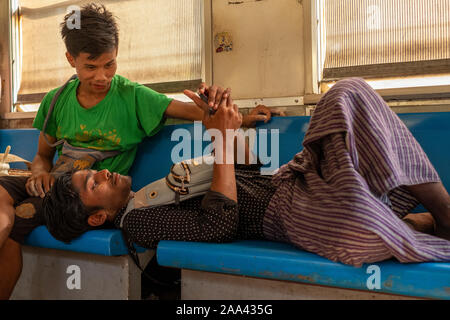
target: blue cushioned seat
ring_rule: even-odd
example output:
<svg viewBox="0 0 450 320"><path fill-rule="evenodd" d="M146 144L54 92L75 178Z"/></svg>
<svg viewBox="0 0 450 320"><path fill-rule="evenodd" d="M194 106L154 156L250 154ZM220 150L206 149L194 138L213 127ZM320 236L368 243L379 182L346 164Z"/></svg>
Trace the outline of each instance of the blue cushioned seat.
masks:
<svg viewBox="0 0 450 320"><path fill-rule="evenodd" d="M109 256L115 256L127 254L127 248L125 244L120 230L116 229L111 229L93 230L74 240L69 244L57 240L52 236L50 234L45 226L39 226L27 237L25 244L31 246L64 250ZM142 252L146 249L138 248L137 252Z"/></svg>
<svg viewBox="0 0 450 320"><path fill-rule="evenodd" d="M361 268L357 268L328 260L317 255L300 250L288 244L265 241L239 241L223 244L199 243L175 241L160 241L157 250L158 264L179 268L280 280L284 280L344 288L368 290L366 282L370 274L367 274L367 265ZM381 289L374 291L394 294L428 298L450 299L450 263L427 263L405 264L392 260L375 264L381 268ZM438 172L446 188L450 191L450 112L433 113L399 114L400 117L414 135L428 155L430 160ZM301 149L301 143L310 117L288 117L286 118L274 118L270 123L261 125L258 129L279 129L281 164L288 161ZM415 210L422 213L425 209L420 206Z"/></svg>
<svg viewBox="0 0 450 320"><path fill-rule="evenodd" d="M334 262L315 254L300 250L289 244L266 241L238 241L224 244L171 241L160 241L157 250L157 257L158 263L164 266L261 278L289 281L351 289L368 290L367 281L371 273L367 264L359 268ZM450 263L422 263L402 264L393 260L371 264L380 267L381 287L376 292L410 296L440 299L449 299L450 271Z"/></svg>

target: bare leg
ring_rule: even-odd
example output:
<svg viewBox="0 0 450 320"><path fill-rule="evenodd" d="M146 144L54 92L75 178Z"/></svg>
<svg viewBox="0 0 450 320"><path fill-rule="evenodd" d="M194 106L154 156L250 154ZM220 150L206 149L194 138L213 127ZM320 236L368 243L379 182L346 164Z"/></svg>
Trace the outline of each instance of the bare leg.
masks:
<svg viewBox="0 0 450 320"><path fill-rule="evenodd" d="M17 242L9 238L8 238L0 250L0 300L5 300L9 299L12 292L20 276L22 269L22 258L21 245Z"/></svg>
<svg viewBox="0 0 450 320"><path fill-rule="evenodd" d="M426 183L418 185L407 186L408 190L418 199L431 214L435 221L436 226L435 231L435 235L445 239L450 240L450 197L442 183Z"/></svg>

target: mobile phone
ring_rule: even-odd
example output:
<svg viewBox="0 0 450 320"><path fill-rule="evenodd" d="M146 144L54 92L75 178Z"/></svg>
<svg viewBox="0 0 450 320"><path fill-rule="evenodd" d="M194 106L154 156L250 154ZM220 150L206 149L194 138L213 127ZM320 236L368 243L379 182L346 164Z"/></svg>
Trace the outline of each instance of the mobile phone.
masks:
<svg viewBox="0 0 450 320"><path fill-rule="evenodd" d="M208 96L202 93L199 93L199 96L202 100L204 102L207 104L208 104ZM211 115L215 114L216 110L214 110L214 109L210 107L209 110L209 114Z"/></svg>
<svg viewBox="0 0 450 320"><path fill-rule="evenodd" d="M201 93L199 93L199 97L200 97L202 101L208 104L208 98L205 94Z"/></svg>

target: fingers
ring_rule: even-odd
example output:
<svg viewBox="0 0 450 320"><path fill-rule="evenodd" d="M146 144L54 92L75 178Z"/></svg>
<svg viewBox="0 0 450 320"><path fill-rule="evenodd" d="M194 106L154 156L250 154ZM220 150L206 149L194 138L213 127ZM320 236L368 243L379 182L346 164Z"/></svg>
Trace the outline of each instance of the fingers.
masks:
<svg viewBox="0 0 450 320"><path fill-rule="evenodd" d="M272 109L270 110L272 115L276 115L284 117L286 116L286 113L283 111L279 109Z"/></svg>
<svg viewBox="0 0 450 320"><path fill-rule="evenodd" d="M227 98L231 93L231 89L229 88L225 89L219 86L215 85L209 86L203 82L199 85L198 92L199 94L203 94L208 97L208 100L207 105L215 111L216 111L221 103L223 98ZM194 99L185 92L185 94L195 101Z"/></svg>
<svg viewBox="0 0 450 320"><path fill-rule="evenodd" d="M232 106L232 103L230 106L230 103L226 101L229 97L231 100L231 90L232 89L228 88L224 90L221 88L219 88L223 90L217 90L215 96L214 101L215 101L212 107L211 108L216 112L220 105L222 105L224 98L225 100L225 106L228 107ZM209 99L211 99L211 95L210 93Z"/></svg>
<svg viewBox="0 0 450 320"><path fill-rule="evenodd" d="M206 94L207 90L208 92L208 87L203 81L199 86L198 91L199 93Z"/></svg>
<svg viewBox="0 0 450 320"><path fill-rule="evenodd" d="M225 89L214 85L209 88L207 92L208 98L208 105L215 110L218 108L223 98L227 98L231 93L231 89L229 88Z"/></svg>
<svg viewBox="0 0 450 320"><path fill-rule="evenodd" d="M233 101L229 92L231 92L230 91L229 87L223 94L219 105L220 107L229 108L233 108Z"/></svg>
<svg viewBox="0 0 450 320"><path fill-rule="evenodd" d="M231 97L231 89L229 88L227 88L223 93L219 104L211 109L212 110L214 110L214 115L218 110L223 109L228 109L233 108L233 101Z"/></svg>
<svg viewBox="0 0 450 320"><path fill-rule="evenodd" d="M255 127L257 121L268 121L267 118L267 116L263 114L249 114L243 117L243 125L250 128L251 127Z"/></svg>
<svg viewBox="0 0 450 320"><path fill-rule="evenodd" d="M38 197L39 195L42 199L45 195L45 192L43 186L43 181L41 179L37 179L35 183L35 187L38 194Z"/></svg>
<svg viewBox="0 0 450 320"><path fill-rule="evenodd" d="M264 121L263 119L264 123L268 123L266 122L270 121L272 114L270 111L271 110L265 110L262 112L263 114L266 118Z"/></svg>
<svg viewBox="0 0 450 320"><path fill-rule="evenodd" d="M243 116L241 112L239 112L237 104L235 104L234 103L233 108L235 112L236 113L237 113L239 120L240 126L243 122Z"/></svg>
<svg viewBox="0 0 450 320"><path fill-rule="evenodd" d="M210 87L208 93L208 105L216 110L219 105L220 104L223 92L223 88L219 87L213 85L213 86Z"/></svg>
<svg viewBox="0 0 450 320"><path fill-rule="evenodd" d="M258 114L254 115L248 115L249 120L253 122L262 121L267 122L268 120L267 121L267 116L262 114Z"/></svg>
<svg viewBox="0 0 450 320"><path fill-rule="evenodd" d="M262 114L266 116L267 117L263 120L266 124L269 120L270 122L271 116L272 114L270 109L264 105L258 105L249 113L252 115L260 115ZM260 121L262 121L261 119Z"/></svg>
<svg viewBox="0 0 450 320"><path fill-rule="evenodd" d="M27 180L26 187L27 193L31 196L35 197L39 196L39 194L36 188L35 181L35 180L31 178Z"/></svg>
<svg viewBox="0 0 450 320"><path fill-rule="evenodd" d="M43 182L44 191L44 195L50 190L54 182L54 176L50 175L49 174Z"/></svg>
<svg viewBox="0 0 450 320"><path fill-rule="evenodd" d="M205 112L209 112L209 108L207 104L195 93L189 90L184 90L183 93L188 97L199 107Z"/></svg>
<svg viewBox="0 0 450 320"><path fill-rule="evenodd" d="M249 118L250 116L259 115L264 115L264 117L251 118L252 120L257 119L254 121L263 121L266 123L271 120L272 115L286 116L285 112L280 110L281 109L270 109L264 105L257 105L249 114Z"/></svg>
<svg viewBox="0 0 450 320"><path fill-rule="evenodd" d="M31 196L36 197L40 196L39 197L43 198L45 195L51 188L55 180L53 176L48 173L47 174L35 176L30 177L27 181L26 186L27 193Z"/></svg>
<svg viewBox="0 0 450 320"><path fill-rule="evenodd" d="M231 98L231 94L225 93L227 96L226 95L227 101L227 105L229 108L233 108L234 109L235 104L233 103L233 99ZM229 90L231 93L231 89L230 88L226 89Z"/></svg>
<svg viewBox="0 0 450 320"><path fill-rule="evenodd" d="M226 107L232 107L232 100L223 102L223 99L227 99L230 98L231 92L231 88L224 89L220 87L213 85L215 86L208 87L205 83L201 83L197 93L206 95L208 98L208 102L206 103L195 93L189 90L184 90L184 94L187 96L198 106L205 112L209 113L210 107L215 112L224 102Z"/></svg>
<svg viewBox="0 0 450 320"><path fill-rule="evenodd" d="M223 97L220 102L219 107L220 108L227 108L228 106L228 98L224 97Z"/></svg>

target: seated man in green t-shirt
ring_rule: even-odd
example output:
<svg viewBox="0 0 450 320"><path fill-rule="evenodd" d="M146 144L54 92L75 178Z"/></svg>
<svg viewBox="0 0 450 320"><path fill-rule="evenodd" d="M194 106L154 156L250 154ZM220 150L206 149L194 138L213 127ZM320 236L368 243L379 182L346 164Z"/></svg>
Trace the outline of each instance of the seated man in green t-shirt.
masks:
<svg viewBox="0 0 450 320"><path fill-rule="evenodd" d="M194 120L202 120L202 111L196 104L177 101L116 74L118 47L118 29L113 15L102 6L90 4L80 10L81 28L69 28L67 22L70 16L66 16L61 26L61 34L67 49L66 56L69 63L76 71L77 79L68 82L57 98L53 110L46 120L53 98L59 89L51 90L44 98L32 126L41 130L38 145L38 150L31 167L32 174L30 178L18 177L5 177L0 179L0 299L9 297L20 275L22 264L21 245L31 230L42 223L40 213L41 199L54 183L54 171L53 160L56 150L61 157L62 146L52 146L56 141L64 140L72 146L86 148L102 152L117 152L103 160L92 163L78 158L68 167L64 165L64 169L91 167L96 170L108 169L126 175L135 158L137 147L144 137L156 134L163 125L166 117ZM230 90L201 84L199 91L208 94L208 103L211 108L216 108L222 97L230 94ZM270 110L262 105L252 111L243 121L245 126L249 126L256 121L261 120L269 121L271 115Z"/></svg>

